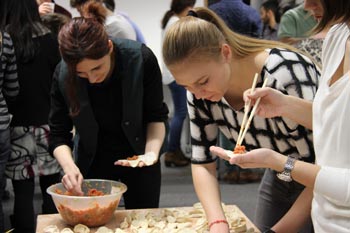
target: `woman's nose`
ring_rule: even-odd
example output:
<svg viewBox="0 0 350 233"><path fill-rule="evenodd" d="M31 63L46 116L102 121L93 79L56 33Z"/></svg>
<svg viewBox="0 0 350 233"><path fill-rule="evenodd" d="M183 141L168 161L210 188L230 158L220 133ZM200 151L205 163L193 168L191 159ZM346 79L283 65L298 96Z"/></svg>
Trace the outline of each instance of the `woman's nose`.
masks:
<svg viewBox="0 0 350 233"><path fill-rule="evenodd" d="M197 99L200 99L204 97L205 95L205 91L201 89L198 89L194 92L193 93Z"/></svg>
<svg viewBox="0 0 350 233"><path fill-rule="evenodd" d="M305 0L304 3L304 9L307 10L312 10L316 8L317 6L317 5L314 0Z"/></svg>
<svg viewBox="0 0 350 233"><path fill-rule="evenodd" d="M95 74L94 76L91 72L87 74L89 82L92 83L96 83L96 79L97 80L95 76Z"/></svg>

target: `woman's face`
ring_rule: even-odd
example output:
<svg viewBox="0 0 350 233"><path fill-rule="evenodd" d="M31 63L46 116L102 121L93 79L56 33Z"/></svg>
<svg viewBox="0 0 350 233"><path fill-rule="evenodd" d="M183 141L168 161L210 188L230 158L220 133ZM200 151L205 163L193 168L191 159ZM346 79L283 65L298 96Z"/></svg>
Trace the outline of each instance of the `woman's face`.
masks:
<svg viewBox="0 0 350 233"><path fill-rule="evenodd" d="M212 59L203 59L198 61L192 61L192 62L188 59L182 63L173 65L169 67L169 69L173 75L177 83L178 84L184 87L189 91L194 94L197 99L205 99L216 102L220 100L224 95L228 88L231 72L230 66L231 54L223 53L223 49L227 50L230 47L226 46L225 48L222 48L221 56L219 61Z"/></svg>
<svg viewBox="0 0 350 233"><path fill-rule="evenodd" d="M93 60L95 59L84 59L76 65L76 72L79 77L83 78L88 79L89 83L94 84L102 83L108 76L110 73L112 67L111 62L111 54L113 50L113 44L110 40L109 43L110 51L103 57L99 59Z"/></svg>
<svg viewBox="0 0 350 233"><path fill-rule="evenodd" d="M317 21L320 21L322 19L324 11L320 0L305 0L304 3L304 9L308 11L314 16Z"/></svg>

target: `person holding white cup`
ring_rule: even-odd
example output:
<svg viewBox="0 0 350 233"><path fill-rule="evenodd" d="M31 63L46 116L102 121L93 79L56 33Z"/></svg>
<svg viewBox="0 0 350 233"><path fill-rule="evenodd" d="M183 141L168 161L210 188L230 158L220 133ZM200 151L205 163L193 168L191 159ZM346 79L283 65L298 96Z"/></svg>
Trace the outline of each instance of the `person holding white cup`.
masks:
<svg viewBox="0 0 350 233"><path fill-rule="evenodd" d="M51 13L57 13L65 15L70 18L72 18L72 16L70 12L54 2L54 0L36 0L37 3L39 7L39 11L40 15L45 15Z"/></svg>
<svg viewBox="0 0 350 233"><path fill-rule="evenodd" d="M42 15L50 13L54 13L54 11L55 3L50 0L37 0L37 2L39 6L39 11L40 15Z"/></svg>

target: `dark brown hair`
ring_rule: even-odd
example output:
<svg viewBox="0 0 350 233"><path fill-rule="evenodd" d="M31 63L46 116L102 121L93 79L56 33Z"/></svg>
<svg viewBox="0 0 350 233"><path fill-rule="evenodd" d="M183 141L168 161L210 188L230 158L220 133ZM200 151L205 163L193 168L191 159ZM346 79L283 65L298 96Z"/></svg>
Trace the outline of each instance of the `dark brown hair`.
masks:
<svg viewBox="0 0 350 233"><path fill-rule="evenodd" d="M77 97L77 90L78 86L77 84L78 78L76 74L76 65L84 59L92 59L96 60L102 58L109 52L108 37L103 25L94 19L79 18L75 18L63 26L59 33L58 39L61 56L67 65L68 71L68 78L67 76L65 85L67 94L69 100L71 115L78 115L80 107Z"/></svg>
<svg viewBox="0 0 350 233"><path fill-rule="evenodd" d="M107 16L107 10L102 4L102 2L96 1L90 1L83 5L82 4L81 10L82 16L86 18L93 18L95 19L102 24L104 24Z"/></svg>
<svg viewBox="0 0 350 233"><path fill-rule="evenodd" d="M323 7L323 15L321 20L317 26L315 30L319 32L326 28L326 27L331 26L330 23L345 23L349 25L350 21L350 1L348 0L320 0L321 3Z"/></svg>
<svg viewBox="0 0 350 233"><path fill-rule="evenodd" d="M170 9L167 11L163 17L161 24L161 28L164 30L168 22L172 15L179 14L187 8L189 7L193 7L195 5L196 1L197 0L172 0Z"/></svg>

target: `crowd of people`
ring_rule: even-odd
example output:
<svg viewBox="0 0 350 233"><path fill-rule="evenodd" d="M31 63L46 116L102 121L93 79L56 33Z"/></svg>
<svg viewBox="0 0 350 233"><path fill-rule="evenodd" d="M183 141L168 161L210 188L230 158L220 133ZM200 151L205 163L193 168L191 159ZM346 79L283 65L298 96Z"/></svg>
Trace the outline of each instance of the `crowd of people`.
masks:
<svg viewBox="0 0 350 233"><path fill-rule="evenodd" d="M350 2L346 0L308 0L302 1L262 0L259 10L249 6L249 1L237 0L206 1L205 7L195 7L196 0L173 0L158 25L162 30L161 40L163 64L159 65L157 57L147 45L143 32L129 16L115 9L115 0L70 0L70 5L78 11L81 17L72 17L72 13L52 0L1 0L0 8L0 197L4 196L7 178L11 181L14 197L13 211L10 215L11 228L17 233L34 233L36 225L36 213L34 207L35 179L39 181L43 214L57 213L56 207L46 190L50 185L61 182L67 190L77 195L82 195L81 182L87 178L118 180L126 184L129 190L123 195L125 209L158 208L161 194L161 161L173 169L191 164L191 172L195 191L205 211L209 232L229 233L229 226L223 209L217 173L218 160L225 161L228 183L260 181L253 222L261 232L344 233L350 229L350 164L347 137L350 126L347 121L350 68ZM192 149L190 157L183 152L181 142L182 128L188 116ZM255 105L255 114L241 139L241 132L246 110ZM164 87L170 90L173 109L171 117L163 92ZM135 155L143 156L148 159L134 167L126 159ZM243 154L232 154L232 148L242 144L247 149ZM5 232L4 215L0 202L0 232Z"/></svg>

